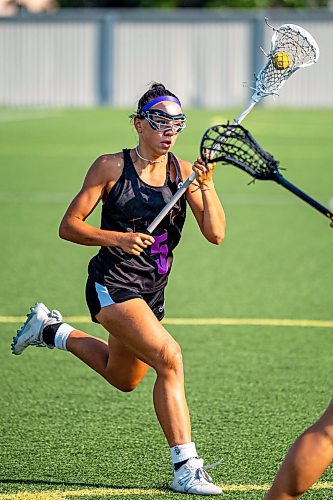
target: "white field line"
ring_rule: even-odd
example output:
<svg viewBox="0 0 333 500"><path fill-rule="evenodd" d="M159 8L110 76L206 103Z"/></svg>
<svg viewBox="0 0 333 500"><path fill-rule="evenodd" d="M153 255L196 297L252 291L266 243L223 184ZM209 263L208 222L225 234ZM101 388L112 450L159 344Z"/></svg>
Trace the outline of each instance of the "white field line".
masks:
<svg viewBox="0 0 333 500"><path fill-rule="evenodd" d="M216 325L227 326L265 326L288 327L305 327L328 328L333 328L333 320L316 320L294 319L282 319L260 318L165 318L162 323L166 325L193 326L212 326ZM63 319L70 323L80 323L82 324L91 323L91 320L89 316L68 316ZM26 319L26 317L20 316L0 316L0 323L23 323Z"/></svg>
<svg viewBox="0 0 333 500"><path fill-rule="evenodd" d="M107 496L141 495L146 496L153 495L157 496L166 494L168 490L128 488L100 488L96 489L66 490L59 490L29 491L22 491L15 493L0 493L0 500L64 500L68 497L75 497L96 496L100 499ZM259 485L250 484L246 485L220 485L225 492L230 491L242 492L255 491L267 491L270 486L269 484ZM333 482L319 482L310 489L323 490L333 489Z"/></svg>

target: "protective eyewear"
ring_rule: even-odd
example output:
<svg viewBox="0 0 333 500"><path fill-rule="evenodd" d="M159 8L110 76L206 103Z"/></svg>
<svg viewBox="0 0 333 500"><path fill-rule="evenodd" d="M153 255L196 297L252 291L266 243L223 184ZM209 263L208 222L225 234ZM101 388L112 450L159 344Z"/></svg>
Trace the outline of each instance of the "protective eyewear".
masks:
<svg viewBox="0 0 333 500"><path fill-rule="evenodd" d="M151 110L142 111L137 115L141 118L145 118L153 130L163 132L170 130L175 134L178 134L182 132L186 126L186 116L183 114L171 115L163 111L156 109Z"/></svg>

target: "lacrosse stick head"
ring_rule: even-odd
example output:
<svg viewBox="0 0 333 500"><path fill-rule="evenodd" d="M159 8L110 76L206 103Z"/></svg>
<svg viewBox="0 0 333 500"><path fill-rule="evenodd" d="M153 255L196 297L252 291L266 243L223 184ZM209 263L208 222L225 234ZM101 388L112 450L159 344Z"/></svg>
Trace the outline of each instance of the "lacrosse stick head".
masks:
<svg viewBox="0 0 333 500"><path fill-rule="evenodd" d="M278 161L271 155L267 152L263 150L247 130L239 124L234 125L224 124L211 127L206 131L202 139L200 147L200 152L202 159L206 162L221 162L231 164L243 170L256 179L265 180L270 180L275 179L278 172Z"/></svg>
<svg viewBox="0 0 333 500"><path fill-rule="evenodd" d="M306 30L299 26L292 24L285 24L277 28L273 28L274 32L272 37L270 50L269 54L265 54L268 59L267 63L260 71L256 77L255 93L251 99L258 101L263 97L268 95L277 94L286 81L297 69L312 65L319 60L319 48L314 38Z"/></svg>

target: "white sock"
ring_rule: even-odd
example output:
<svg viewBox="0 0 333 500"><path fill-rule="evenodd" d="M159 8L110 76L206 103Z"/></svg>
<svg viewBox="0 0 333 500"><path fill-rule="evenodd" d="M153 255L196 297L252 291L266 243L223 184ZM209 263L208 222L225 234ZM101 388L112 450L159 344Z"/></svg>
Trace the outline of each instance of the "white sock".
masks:
<svg viewBox="0 0 333 500"><path fill-rule="evenodd" d="M55 335L54 342L56 348L63 350L67 350L66 345L67 339L71 332L75 330L76 329L66 323L62 323L58 329Z"/></svg>
<svg viewBox="0 0 333 500"><path fill-rule="evenodd" d="M173 464L174 464L193 458L197 457L197 453L195 443L193 442L192 442L180 445L173 446L175 447L170 448L172 460Z"/></svg>

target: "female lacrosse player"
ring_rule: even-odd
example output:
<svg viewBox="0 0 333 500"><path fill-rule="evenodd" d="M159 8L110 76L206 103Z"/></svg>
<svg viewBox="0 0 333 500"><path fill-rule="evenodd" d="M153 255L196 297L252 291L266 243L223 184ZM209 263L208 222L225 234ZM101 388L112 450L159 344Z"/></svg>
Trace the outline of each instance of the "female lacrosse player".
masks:
<svg viewBox="0 0 333 500"><path fill-rule="evenodd" d="M138 147L99 157L89 169L81 189L68 208L60 225L61 238L83 245L101 246L97 255L90 260L86 293L87 302L93 321L100 323L109 333L108 343L61 322L61 314L40 303L33 308L26 322L13 340L12 348L13 354L21 354L28 345L42 345L70 351L121 391L133 391L145 376L151 366L157 373L153 396L156 414L171 449L171 455L174 466L174 479L171 488L176 491L197 494L221 494L223 490L214 484L206 472L191 439L191 426L184 390L184 374L180 347L160 322L164 314L164 293L173 260L173 250L179 242L184 222L187 201L205 238L216 245L224 239L225 219L223 209L215 190L212 177L214 165L207 165L199 158L193 165L174 156L170 151L186 124L186 118L177 97L160 84L154 84L140 99L133 119L138 138ZM196 186L188 189L157 228L152 236L147 233L147 227L193 170L196 175ZM102 204L101 229L96 229L85 220L101 200Z"/></svg>

